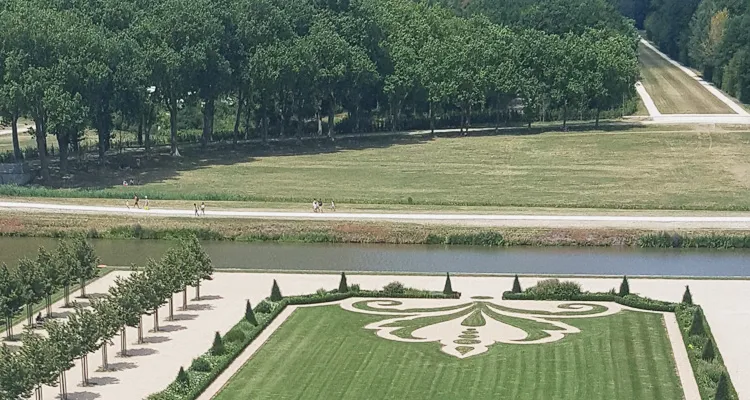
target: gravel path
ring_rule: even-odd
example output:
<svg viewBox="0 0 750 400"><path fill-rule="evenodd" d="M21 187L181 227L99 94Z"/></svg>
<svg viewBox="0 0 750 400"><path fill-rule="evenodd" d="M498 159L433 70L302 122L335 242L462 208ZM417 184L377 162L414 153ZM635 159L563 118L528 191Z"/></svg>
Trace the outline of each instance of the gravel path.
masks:
<svg viewBox="0 0 750 400"><path fill-rule="evenodd" d="M746 230L750 229L750 214L744 214L728 216L683 216L635 215L536 215L484 214L384 213L356 213L334 212L318 213L306 212L218 210L210 209L201 218L230 218L347 221L379 221L421 223L433 223L485 227L532 227L555 228L617 228L662 230L683 229L705 229ZM121 207L38 203L4 202L0 201L0 210L14 210L28 212L115 215L123 216L194 217L194 211L187 209L167 209L153 208L149 210Z"/></svg>

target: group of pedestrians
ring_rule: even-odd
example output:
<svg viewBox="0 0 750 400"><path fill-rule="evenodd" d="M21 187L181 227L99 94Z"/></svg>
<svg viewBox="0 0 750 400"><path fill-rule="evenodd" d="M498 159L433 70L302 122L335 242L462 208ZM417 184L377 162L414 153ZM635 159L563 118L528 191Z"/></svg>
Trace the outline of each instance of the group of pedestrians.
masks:
<svg viewBox="0 0 750 400"><path fill-rule="evenodd" d="M199 216L201 215L205 216L205 211L206 205L205 207L205 202L201 202L200 209L200 215L199 212L199 208L197 204L198 203L194 203L194 212L195 216Z"/></svg>
<svg viewBox="0 0 750 400"><path fill-rule="evenodd" d="M313 203L313 212L323 212L323 202L318 200L314 200ZM331 210L335 212L336 210L335 202L331 199L330 208Z"/></svg>
<svg viewBox="0 0 750 400"><path fill-rule="evenodd" d="M133 200L134 203L133 206L135 208L141 209L139 196L135 193ZM147 196L144 197L144 202L143 209L148 210L149 210L149 201ZM126 206L129 210L131 208L129 203L126 199Z"/></svg>

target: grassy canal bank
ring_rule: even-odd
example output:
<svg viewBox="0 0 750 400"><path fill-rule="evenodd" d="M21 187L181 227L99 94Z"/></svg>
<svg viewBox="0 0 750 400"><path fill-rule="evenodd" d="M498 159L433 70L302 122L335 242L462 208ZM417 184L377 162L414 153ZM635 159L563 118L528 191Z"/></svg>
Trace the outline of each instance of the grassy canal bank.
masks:
<svg viewBox="0 0 750 400"><path fill-rule="evenodd" d="M166 218L155 217L135 218L131 216L50 214L36 214L10 211L0 216L0 236L29 237L64 237L80 233L92 238L173 240L193 234L204 240L218 240L256 242L353 243L472 245L487 246L628 246L650 248L750 248L750 232L703 230L672 232L659 232L644 230L614 229L508 228L484 228L428 224L376 222L226 219Z"/></svg>

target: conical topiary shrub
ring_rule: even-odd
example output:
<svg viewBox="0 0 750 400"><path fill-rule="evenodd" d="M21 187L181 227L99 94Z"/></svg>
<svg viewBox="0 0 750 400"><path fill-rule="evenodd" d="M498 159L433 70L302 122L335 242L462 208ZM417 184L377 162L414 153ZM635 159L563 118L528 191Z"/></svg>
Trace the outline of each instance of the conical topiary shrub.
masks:
<svg viewBox="0 0 750 400"><path fill-rule="evenodd" d="M444 287L443 292L445 295L453 295L454 292L453 291L450 277L449 273L446 273L446 279Z"/></svg>
<svg viewBox="0 0 750 400"><path fill-rule="evenodd" d="M258 324L257 320L249 300L248 299L246 303L245 320L247 321L252 324L252 325L257 326Z"/></svg>
<svg viewBox="0 0 750 400"><path fill-rule="evenodd" d="M189 376L182 366L181 368L180 366L176 380L177 383L181 385L188 386L189 384Z"/></svg>
<svg viewBox="0 0 750 400"><path fill-rule="evenodd" d="M696 309L693 314L693 319L690 328L689 332L690 336L705 336L705 330L703 318L702 314L699 309Z"/></svg>
<svg viewBox="0 0 750 400"><path fill-rule="evenodd" d="M347 280L346 276L344 272L341 272L341 274L338 291L340 293L345 293L349 291Z"/></svg>
<svg viewBox="0 0 750 400"><path fill-rule="evenodd" d="M715 395L714 400L730 400L729 389L729 385L728 378L725 371L720 376L717 386Z"/></svg>
<svg viewBox="0 0 750 400"><path fill-rule="evenodd" d="M713 341L709 338L704 346L703 351L701 355L702 360L710 361L714 360L715 356L715 352L714 348Z"/></svg>
<svg viewBox="0 0 750 400"><path fill-rule="evenodd" d="M270 300L274 302L278 302L282 300L283 298L279 287L276 280L275 281L274 279L271 293Z"/></svg>
<svg viewBox="0 0 750 400"><path fill-rule="evenodd" d="M624 276L620 286L620 289L618 294L622 297L626 296L630 294L629 282L628 281L627 276Z"/></svg>
<svg viewBox="0 0 750 400"><path fill-rule="evenodd" d="M686 288L682 298L682 303L688 305L692 305L693 303L692 296L690 291L689 286L686 285Z"/></svg>
<svg viewBox="0 0 750 400"><path fill-rule="evenodd" d="M211 349L211 353L214 355L220 355L224 354L225 350L223 339L218 331L217 333L216 331L213 343Z"/></svg>
<svg viewBox="0 0 750 400"><path fill-rule="evenodd" d="M521 287L518 275L516 274L514 278L513 284L511 292L514 293L522 293L522 287Z"/></svg>

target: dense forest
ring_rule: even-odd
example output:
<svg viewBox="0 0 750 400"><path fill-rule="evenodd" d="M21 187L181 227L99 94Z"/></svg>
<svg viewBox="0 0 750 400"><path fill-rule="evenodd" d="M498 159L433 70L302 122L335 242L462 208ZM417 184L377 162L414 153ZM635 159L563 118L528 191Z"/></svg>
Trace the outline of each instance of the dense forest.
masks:
<svg viewBox="0 0 750 400"><path fill-rule="evenodd" d="M651 0L644 23L647 36L664 52L676 59L701 71L705 79L713 82L724 91L746 103L750 101L750 9L747 1L737 0ZM621 0L626 3L632 0Z"/></svg>
<svg viewBox="0 0 750 400"><path fill-rule="evenodd" d="M148 150L157 131L168 133L172 154L177 155L180 129L200 128L200 142L277 137L334 136L338 133L454 127L466 128L472 124L499 124L511 120L527 122L549 119L596 118L608 110L618 113L633 102L633 85L637 77L637 35L631 21L621 16L615 6L604 0L493 1L413 0L3 0L0 9L4 28L0 34L0 112L14 127L15 160L24 157L17 144L17 120L23 116L33 121L42 179L49 178L47 136L54 136L58 143L61 171L65 171L69 151L76 151L86 129L97 132L99 162L105 162L115 128L137 132L137 142Z"/></svg>

